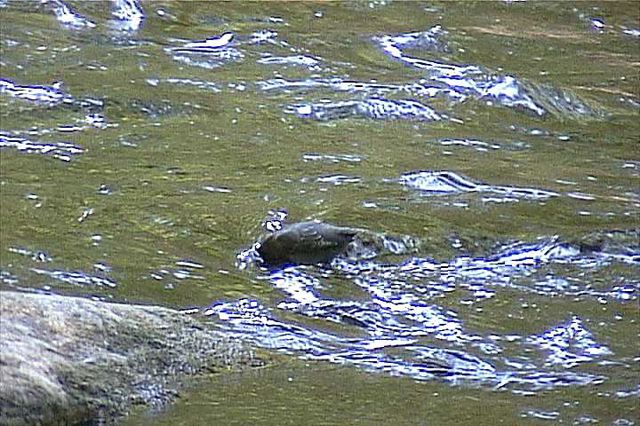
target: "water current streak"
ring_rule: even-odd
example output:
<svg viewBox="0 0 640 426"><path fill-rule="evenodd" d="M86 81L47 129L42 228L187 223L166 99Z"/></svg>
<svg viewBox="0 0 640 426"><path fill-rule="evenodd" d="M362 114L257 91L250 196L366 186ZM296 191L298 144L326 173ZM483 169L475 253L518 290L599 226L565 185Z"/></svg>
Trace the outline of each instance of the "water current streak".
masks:
<svg viewBox="0 0 640 426"><path fill-rule="evenodd" d="M354 117L363 117L373 119L405 119L421 121L437 121L441 120L445 117L438 113L428 106L414 100L396 100L377 98L371 98L363 100L357 100L293 105L288 108L287 112L293 113L303 118L309 118L321 121L327 121L341 118Z"/></svg>
<svg viewBox="0 0 640 426"><path fill-rule="evenodd" d="M510 199L516 199L520 198L538 200L542 200L557 196L560 194L550 191L532 188L523 188L508 186L499 186L476 183L453 172L445 171L418 171L404 174L400 177L399 182L408 188L420 191L421 195L433 195L452 194L469 192L488 193L493 193L502 195Z"/></svg>
<svg viewBox="0 0 640 426"><path fill-rule="evenodd" d="M526 394L562 386L581 386L602 383L606 377L570 369L578 365L598 363L613 353L598 341L578 315L532 335L500 334L487 335L469 331L464 321L455 310L437 305L443 297L459 297L461 305L482 306L482 302L504 290L558 297L568 296L605 297L625 302L638 299L637 291L633 291L625 298L618 297L619 290L598 291L587 286L555 286L552 290L533 278L539 271L548 282L553 276L550 272L555 265L575 265L582 277L586 268L600 268L609 265L600 252L583 252L579 247L551 238L532 243L517 243L506 245L486 257L458 257L446 262L414 256L399 263L381 262L376 256L336 259L328 269L292 266L274 270L259 277L287 296L272 310L253 300L215 303L203 313L218 317L220 326L240 337L253 340L257 345L297 355L303 358L350 364L366 369L423 380L437 379L453 384L479 385ZM367 296L356 300L335 299L325 296L327 281L357 286ZM331 332L308 328L303 323L303 318L339 323L350 331L348 338ZM378 244L378 254L408 251L399 249L403 240L395 239L395 245ZM299 323L285 322L279 319L278 311L294 313L301 319ZM460 181L458 187L473 188L472 184ZM638 254L618 254L630 258Z"/></svg>
<svg viewBox="0 0 640 426"><path fill-rule="evenodd" d="M388 35L374 38L375 42L379 45L383 52L407 65L425 71L429 84L440 85L457 94L448 98L459 101L471 98L529 112L537 116L552 114L559 117L568 116L578 118L582 117L597 116L596 112L569 91L523 82L510 75L495 75L479 66L469 65L457 65L434 60L421 59L406 53L410 49L436 53L445 49L441 39L446 33L439 25L422 32L414 32L397 35Z"/></svg>
<svg viewBox="0 0 640 426"><path fill-rule="evenodd" d="M34 153L51 156L62 161L69 162L76 155L83 153L84 149L78 146L65 142L39 142L33 141L23 138L12 136L6 133L0 132L0 148L12 148L16 149L20 152L29 153Z"/></svg>
<svg viewBox="0 0 640 426"><path fill-rule="evenodd" d="M139 0L113 0L112 16L114 17L113 28L122 31L132 32L140 29L144 22L145 16Z"/></svg>
<svg viewBox="0 0 640 426"><path fill-rule="evenodd" d="M60 24L65 28L74 29L95 28L96 24L88 19L79 14L63 1L61 0L45 0L41 3L44 3L52 10Z"/></svg>
<svg viewBox="0 0 640 426"><path fill-rule="evenodd" d="M70 105L74 103L74 98L61 90L61 83L57 83L51 86L39 85L23 85L17 84L10 80L6 79L0 79L0 93L16 98L46 106L55 106L63 103Z"/></svg>
<svg viewBox="0 0 640 426"><path fill-rule="evenodd" d="M50 86L42 85L20 85L8 79L0 79L0 93L8 96L41 105L51 107L61 105L74 106L91 110L96 109L102 109L104 105L102 101L90 98L81 99L77 99L63 91L61 82L57 82Z"/></svg>
<svg viewBox="0 0 640 426"><path fill-rule="evenodd" d="M245 55L239 50L233 46L234 35L231 33L225 33L221 35L212 37L202 40L189 41L179 40L183 45L166 48L165 52L170 55L176 61L180 62L193 66L210 69L217 68L230 62L235 62L241 60Z"/></svg>
<svg viewBox="0 0 640 426"><path fill-rule="evenodd" d="M77 286L89 286L108 287L113 288L117 286L116 282L108 278L90 275L80 271L75 271L47 270L36 268L32 268L31 271L40 275L45 275L59 281Z"/></svg>

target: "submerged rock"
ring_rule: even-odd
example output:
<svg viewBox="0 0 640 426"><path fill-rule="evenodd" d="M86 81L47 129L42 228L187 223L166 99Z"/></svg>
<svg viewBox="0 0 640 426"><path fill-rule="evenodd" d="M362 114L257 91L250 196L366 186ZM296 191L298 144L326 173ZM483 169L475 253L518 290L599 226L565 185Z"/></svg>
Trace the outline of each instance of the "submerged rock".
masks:
<svg viewBox="0 0 640 426"><path fill-rule="evenodd" d="M39 424L73 424L81 422L113 423L133 406L142 404L159 408L175 397L185 375L224 370L234 367L261 364L242 344L206 327L203 323L175 310L159 307L108 303L73 297L0 291L0 425Z"/></svg>
<svg viewBox="0 0 640 426"><path fill-rule="evenodd" d="M270 266L278 266L289 263L294 264L305 264L328 263L335 257L344 253L358 232L358 230L333 225L316 221L310 221L286 225L283 229L273 233L260 242L257 251L264 262Z"/></svg>

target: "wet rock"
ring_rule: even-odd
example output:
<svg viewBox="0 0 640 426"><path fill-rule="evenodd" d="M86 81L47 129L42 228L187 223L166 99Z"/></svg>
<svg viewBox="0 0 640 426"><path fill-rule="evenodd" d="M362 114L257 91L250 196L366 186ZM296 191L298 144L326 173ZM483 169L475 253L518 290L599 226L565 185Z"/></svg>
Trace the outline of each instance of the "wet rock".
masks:
<svg viewBox="0 0 640 426"><path fill-rule="evenodd" d="M117 304L72 297L2 291L0 297L0 425L40 424L74 424L80 422L112 423L128 412L132 405L144 404L151 407L161 407L175 397L185 375L224 370L235 367L260 364L253 354L236 340L231 340L190 317L175 310L160 307Z"/></svg>
<svg viewBox="0 0 640 426"><path fill-rule="evenodd" d="M335 257L344 253L358 232L357 230L315 221L310 221L286 225L283 229L273 233L260 242L257 251L264 262L270 266L277 266L289 263L294 264L305 264L328 263Z"/></svg>

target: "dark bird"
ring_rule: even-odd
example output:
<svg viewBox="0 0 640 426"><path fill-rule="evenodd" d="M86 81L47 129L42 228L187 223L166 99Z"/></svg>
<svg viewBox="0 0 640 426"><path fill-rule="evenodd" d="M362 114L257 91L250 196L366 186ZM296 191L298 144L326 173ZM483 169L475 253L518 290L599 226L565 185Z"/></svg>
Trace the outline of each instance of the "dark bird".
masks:
<svg viewBox="0 0 640 426"><path fill-rule="evenodd" d="M355 229L336 226L316 221L309 221L286 225L280 230L273 233L260 242L257 250L264 263L270 266L279 266L285 264L305 264L328 263L335 257L345 252L347 247L357 233Z"/></svg>

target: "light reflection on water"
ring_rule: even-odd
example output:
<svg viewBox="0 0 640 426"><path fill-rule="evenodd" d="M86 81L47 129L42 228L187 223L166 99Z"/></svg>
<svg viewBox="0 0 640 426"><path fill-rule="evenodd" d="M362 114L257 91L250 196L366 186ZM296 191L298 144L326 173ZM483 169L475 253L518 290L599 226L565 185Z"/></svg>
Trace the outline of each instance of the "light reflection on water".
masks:
<svg viewBox="0 0 640 426"><path fill-rule="evenodd" d="M606 398L637 398L637 385L625 378L637 367L633 344L615 336L637 334L638 272L638 161L633 155L638 140L636 71L627 64L637 62L637 22L620 12L630 5L607 4L610 13L587 5L486 3L480 13L469 4L420 5L367 2L303 6L221 4L141 3L135 0L118 0L109 4L54 1L44 3L0 2L3 24L0 86L3 220L0 275L3 288L79 293L178 306L204 306L220 328L258 345L302 357L420 380L468 386L542 397L547 389L600 389L594 385L610 384ZM294 267L270 272L253 267L251 249L241 252L236 270L233 256L257 237L264 211L285 207L296 217L320 218L372 230L376 245L325 267ZM525 409L520 416L554 421L563 418L564 409ZM531 16L541 16L559 25L537 28Z"/></svg>
<svg viewBox="0 0 640 426"><path fill-rule="evenodd" d="M571 371L577 365L604 361L612 362L615 355L610 349L596 340L581 318L574 316L546 331L533 335L480 335L470 332L454 310L442 307L442 298L460 298L460 303L481 307L485 300L500 296L501 288L513 289L518 292L557 297L586 296L590 298L605 297L618 301L633 302L638 300L638 290L634 282L604 290L591 290L588 281L569 276L585 268L594 269L604 268L609 262L601 253L582 254L580 249L554 239L532 244L513 244L491 256L479 258L461 257L442 263L429 259L413 257L399 264L380 263L375 260L346 261L338 259L325 271L293 266L274 270L262 278L287 296L277 306L277 310L269 309L256 300L243 299L235 302L214 304L204 312L221 320L223 328L261 346L296 354L304 358L356 365L366 369L408 376L420 380L437 378L456 384L473 384L524 392L574 385L591 385L602 383L607 377ZM302 321L298 325L278 320L278 311L289 311L301 316L339 323L359 331L361 338L346 337L305 327ZM338 277L340 285L357 285L369 296L368 300L338 300L322 296L324 277ZM574 265L574 272L558 280L573 279L573 285L549 285L551 278L544 284L526 279L532 274L553 264ZM638 254L630 254L618 258L638 265ZM404 348L404 356L390 356L385 349ZM511 356L504 357L505 345L510 345ZM531 355L530 346L540 348ZM462 297L459 290L467 290ZM440 341L439 347L431 346Z"/></svg>

